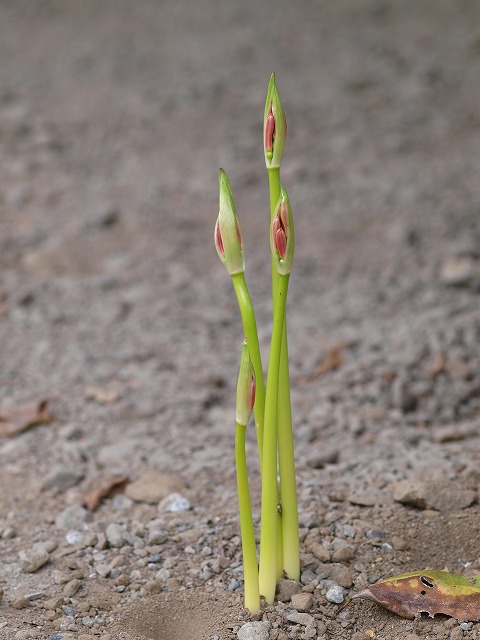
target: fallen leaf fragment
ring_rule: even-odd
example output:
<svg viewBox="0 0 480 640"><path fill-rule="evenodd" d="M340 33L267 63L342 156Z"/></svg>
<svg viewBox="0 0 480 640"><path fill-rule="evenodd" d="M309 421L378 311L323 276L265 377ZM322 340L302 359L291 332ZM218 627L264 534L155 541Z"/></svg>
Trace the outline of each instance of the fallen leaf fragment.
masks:
<svg viewBox="0 0 480 640"><path fill-rule="evenodd" d="M85 396L88 400L92 400L100 404L112 404L117 401L119 396L117 391L106 387L96 386L87 386L85 390Z"/></svg>
<svg viewBox="0 0 480 640"><path fill-rule="evenodd" d="M298 383L301 384L305 384L314 380L331 371L338 369L344 363L344 346L340 347L336 347L330 350L320 361L315 368L313 372L299 378Z"/></svg>
<svg viewBox="0 0 480 640"><path fill-rule="evenodd" d="M93 511L98 508L103 500L113 495L123 492L129 481L129 476L125 475L114 479L102 486L89 492L84 498L83 503L89 510Z"/></svg>
<svg viewBox="0 0 480 640"><path fill-rule="evenodd" d="M14 437L36 426L49 423L54 420L54 416L47 409L48 400L43 400L34 405L29 405L12 410L0 413L0 437Z"/></svg>
<svg viewBox="0 0 480 640"><path fill-rule="evenodd" d="M438 613L450 616L461 622L473 622L480 621L480 574L472 577L466 577L443 570L427 570L397 575L371 585L353 596L344 606L353 600L362 598L374 601L389 610L403 617L412 619L424 611L432 618Z"/></svg>

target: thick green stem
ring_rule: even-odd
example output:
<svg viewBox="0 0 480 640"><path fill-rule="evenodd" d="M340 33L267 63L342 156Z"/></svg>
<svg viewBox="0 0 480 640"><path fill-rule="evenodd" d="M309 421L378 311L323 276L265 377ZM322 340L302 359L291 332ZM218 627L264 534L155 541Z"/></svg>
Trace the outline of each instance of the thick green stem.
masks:
<svg viewBox="0 0 480 640"><path fill-rule="evenodd" d="M257 558L254 529L252 517L245 449L245 427L236 423L235 448L237 483L240 519L244 574L244 606L252 612L260 610L260 603Z"/></svg>
<svg viewBox="0 0 480 640"><path fill-rule="evenodd" d="M278 503L277 460L277 431L279 371L286 300L288 288L289 275L279 277L275 305L275 311L271 342L265 401L265 412L262 473L261 535L260 544L260 561L259 576L260 592L269 604L274 602L277 578L277 545Z"/></svg>
<svg viewBox="0 0 480 640"><path fill-rule="evenodd" d="M263 448L263 439L265 404L265 386L261 358L258 336L255 314L249 292L246 283L244 273L239 273L232 276L232 281L237 298L243 325L244 334L247 339L249 351L255 373L256 383L256 389L254 411L260 466L260 471L262 470Z"/></svg>
<svg viewBox="0 0 480 640"><path fill-rule="evenodd" d="M278 416L278 445L280 484L280 495L282 514L283 568L290 579L299 580L300 572L298 518L292 425L288 355L287 324L284 317L279 373ZM273 220L280 195L280 169L275 169L268 169L270 198L270 219ZM272 299L274 300L278 284L279 276L272 257Z"/></svg>

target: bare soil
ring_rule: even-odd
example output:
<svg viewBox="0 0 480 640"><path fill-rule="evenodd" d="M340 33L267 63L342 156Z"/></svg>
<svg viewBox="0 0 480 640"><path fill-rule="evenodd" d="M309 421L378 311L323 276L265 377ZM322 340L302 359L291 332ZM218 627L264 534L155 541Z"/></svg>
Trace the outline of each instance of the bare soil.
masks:
<svg viewBox="0 0 480 640"><path fill-rule="evenodd" d="M215 253L212 237L217 208L217 169L222 165L230 175L245 238L248 280L256 309L265 363L270 331L268 228L268 193L262 149L262 120L267 80L274 69L290 126L281 177L289 191L296 221L296 255L288 308L304 589L313 593L314 638L356 640L480 638L480 625L445 619L404 620L368 602L355 602L337 616L338 606L325 599L329 586L340 583L346 597L371 582L395 573L431 567L465 573L480 573L480 176L480 4L472 0L345 0L341 2L265 2L89 0L5 0L0 9L0 416L46 399L54 420L0 441L0 639L233 640L250 615L242 609L242 572L233 457L234 394L242 332L230 281ZM86 494L125 474L132 483L151 471L167 474L192 508L174 513L128 492L110 496L92 513L82 508ZM289 602L262 610L272 639L306 638L306 628L286 620L292 608ZM258 524L259 480L253 427L248 438L254 508ZM403 479L426 495L408 497Z"/></svg>

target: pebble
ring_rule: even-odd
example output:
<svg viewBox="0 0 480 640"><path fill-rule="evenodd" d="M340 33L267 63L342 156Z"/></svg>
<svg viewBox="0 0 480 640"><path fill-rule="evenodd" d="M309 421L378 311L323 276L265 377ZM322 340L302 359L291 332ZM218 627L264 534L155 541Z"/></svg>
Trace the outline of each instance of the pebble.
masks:
<svg viewBox="0 0 480 640"><path fill-rule="evenodd" d="M291 599L291 603L294 608L298 611L308 612L312 608L313 604L313 597L310 593L306 593L302 592L303 593L297 593L292 595Z"/></svg>
<svg viewBox="0 0 480 640"><path fill-rule="evenodd" d="M451 631L450 636L450 640L460 640L464 638L464 634L462 628L458 627L457 627Z"/></svg>
<svg viewBox="0 0 480 640"><path fill-rule="evenodd" d="M348 568L341 564L333 564L326 567L327 572L325 577L327 577L342 587L349 588L353 585L353 579L351 569Z"/></svg>
<svg viewBox="0 0 480 640"><path fill-rule="evenodd" d="M473 625L473 623L471 622L463 622L460 624L460 628L464 631L468 631L472 629Z"/></svg>
<svg viewBox="0 0 480 640"><path fill-rule="evenodd" d="M62 492L77 485L83 480L84 476L83 472L73 467L67 467L63 465L60 465L53 468L44 478L42 482L42 488Z"/></svg>
<svg viewBox="0 0 480 640"><path fill-rule="evenodd" d="M148 535L148 545L160 545L165 543L168 539L168 535L165 531L157 529L152 529Z"/></svg>
<svg viewBox="0 0 480 640"><path fill-rule="evenodd" d="M175 492L171 493L161 500L158 505L158 509L160 513L165 512L181 512L189 510L192 508L190 501L185 497L179 493Z"/></svg>
<svg viewBox="0 0 480 640"><path fill-rule="evenodd" d="M332 603L340 604L344 602L344 592L341 586L333 586L329 588L326 594L326 600Z"/></svg>
<svg viewBox="0 0 480 640"><path fill-rule="evenodd" d="M239 630L237 634L238 640L268 640L269 636L269 631L271 626L271 622L257 621L245 623Z"/></svg>
<svg viewBox="0 0 480 640"><path fill-rule="evenodd" d="M289 602L294 594L300 594L302 591L302 585L294 580L286 579L281 579L278 583L277 587L276 596L278 601L283 602Z"/></svg>
<svg viewBox="0 0 480 640"><path fill-rule="evenodd" d="M75 504L65 508L55 519L55 525L57 528L64 529L75 530L79 528L86 522L90 521L92 517L91 513L80 504Z"/></svg>
<svg viewBox="0 0 480 640"><path fill-rule="evenodd" d="M63 592L65 596L70 598L71 597L75 595L82 585L82 584L81 580L77 579L73 579L66 583L63 589Z"/></svg>
<svg viewBox="0 0 480 640"><path fill-rule="evenodd" d="M320 543L315 543L310 546L311 552L316 558L322 562L330 562L330 552Z"/></svg>
<svg viewBox="0 0 480 640"><path fill-rule="evenodd" d="M440 282L446 286L455 287L465 287L469 285L474 277L476 270L476 263L472 258L464 256L450 256L443 262L440 273Z"/></svg>
<svg viewBox="0 0 480 640"><path fill-rule="evenodd" d="M354 550L350 546L346 545L341 547L335 551L332 557L333 562L340 563L346 562L350 562L354 557Z"/></svg>
<svg viewBox="0 0 480 640"><path fill-rule="evenodd" d="M116 548L122 547L125 543L124 534L125 531L123 527L116 523L110 523L107 527L105 532L107 540L110 546Z"/></svg>
<svg viewBox="0 0 480 640"><path fill-rule="evenodd" d="M162 473L155 471L150 471L145 473L135 481L127 485L125 492L127 496L138 502L142 502L151 504L155 504L173 492L180 492L185 489L185 484L182 478L178 475Z"/></svg>
<svg viewBox="0 0 480 640"><path fill-rule="evenodd" d="M48 562L49 558L49 554L44 548L35 546L28 550L24 550L20 552L20 557L22 561L23 565L23 570L28 573L34 573L42 567Z"/></svg>
<svg viewBox="0 0 480 640"><path fill-rule="evenodd" d="M293 612L287 615L287 620L296 624L299 624L303 626L307 626L307 625L311 626L315 623L315 619L308 613Z"/></svg>

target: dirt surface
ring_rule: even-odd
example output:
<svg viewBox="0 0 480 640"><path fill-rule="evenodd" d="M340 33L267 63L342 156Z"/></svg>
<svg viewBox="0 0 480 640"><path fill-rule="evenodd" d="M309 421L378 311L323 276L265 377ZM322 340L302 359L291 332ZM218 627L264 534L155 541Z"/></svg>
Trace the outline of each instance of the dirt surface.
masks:
<svg viewBox="0 0 480 640"><path fill-rule="evenodd" d="M242 574L233 455L234 392L242 334L231 284L214 251L212 236L217 210L217 169L222 165L230 175L245 238L248 280L256 309L265 362L270 330L267 184L261 138L265 92L270 73L274 69L290 126L281 176L289 191L296 222L296 255L289 296L290 349L303 567L303 590L313 595L307 626L287 620L294 609L288 601L262 611L270 639L306 638L360 640L480 638L480 626L447 619L404 620L368 602L355 602L337 616L338 605L326 600L329 587L341 586L345 597L380 577L426 567L480 573L480 178L480 3L470 0L300 2L132 1L15 0L0 3L0 415L0 591L0 639L233 640L249 616L242 608ZM125 492L107 497L93 513L82 506L86 495L127 474L130 480ZM33 421L36 404L45 398L54 419L7 438L5 432ZM253 427L247 439L257 523L259 482ZM183 496L177 506L191 508L172 512L162 499L173 492ZM20 419L17 410L33 405L33 415Z"/></svg>

